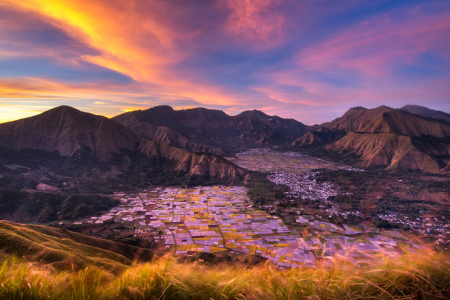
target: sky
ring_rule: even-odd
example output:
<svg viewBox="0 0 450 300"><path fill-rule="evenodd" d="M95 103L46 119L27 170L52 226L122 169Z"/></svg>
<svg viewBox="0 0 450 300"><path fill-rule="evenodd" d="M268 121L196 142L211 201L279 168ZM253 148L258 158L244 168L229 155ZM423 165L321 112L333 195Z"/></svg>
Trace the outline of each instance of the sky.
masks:
<svg viewBox="0 0 450 300"><path fill-rule="evenodd" d="M450 0L435 1L327 0L67 0L0 0L0 123L34 115L59 105L69 105L84 111L111 117L128 111L169 104L176 109L203 107L222 110L233 116L245 110L258 109L268 114L297 120L306 124L324 123L340 116L351 107L362 106L369 108L385 105L396 108L409 104L420 105L450 113Z"/></svg>

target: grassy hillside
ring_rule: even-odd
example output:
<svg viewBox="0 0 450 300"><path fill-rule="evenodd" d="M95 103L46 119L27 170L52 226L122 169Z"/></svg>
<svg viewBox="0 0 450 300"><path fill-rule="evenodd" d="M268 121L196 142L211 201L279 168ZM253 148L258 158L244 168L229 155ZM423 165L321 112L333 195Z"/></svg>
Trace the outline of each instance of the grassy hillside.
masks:
<svg viewBox="0 0 450 300"><path fill-rule="evenodd" d="M0 299L206 299L386 299L449 299L450 293L448 279L450 275L448 257L436 254L428 255L408 255L400 259L392 260L385 259L373 264L359 267L349 264L344 260L333 260L328 267L323 266L316 270L302 269L283 271L274 269L269 265L246 268L229 267L224 265L212 266L195 263L179 263L169 256L150 263L134 265L118 275L113 275L101 268L91 266L79 271L56 271L40 268L11 260L4 262L0 270Z"/></svg>
<svg viewBox="0 0 450 300"><path fill-rule="evenodd" d="M44 226L30 225L22 225L5 221L0 221L0 259L4 260L11 257L17 257L28 262L49 267L59 270L66 270L70 269L74 270L83 269L88 266L97 266L114 273L124 269L132 264L133 260L147 260L151 258L152 254L149 250L142 249L108 241L94 238L63 230Z"/></svg>
<svg viewBox="0 0 450 300"><path fill-rule="evenodd" d="M276 270L268 263L250 267L246 265L232 266L222 263L216 264L197 259L184 261L169 254L146 263L131 262L140 257L144 250L44 226L21 225L2 221L0 225L0 299L206 299L375 299L450 299L450 256L429 251L409 253L397 259L379 257L370 262L366 261L354 264L345 257L336 257L322 261L316 270L306 268L286 270Z"/></svg>

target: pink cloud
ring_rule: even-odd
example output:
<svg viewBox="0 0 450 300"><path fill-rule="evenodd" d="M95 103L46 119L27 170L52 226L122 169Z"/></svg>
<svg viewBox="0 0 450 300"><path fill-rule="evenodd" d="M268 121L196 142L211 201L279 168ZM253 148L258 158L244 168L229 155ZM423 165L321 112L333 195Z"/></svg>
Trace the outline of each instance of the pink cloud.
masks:
<svg viewBox="0 0 450 300"><path fill-rule="evenodd" d="M448 50L449 42L447 38L450 31L450 12L446 11L433 15L421 13L417 7L406 12L402 17L403 21L395 20L395 16L388 14L362 22L356 26L342 30L338 35L327 41L301 51L295 58L295 62L299 68L319 71L336 72L343 70L351 70L369 76L382 76L389 72L393 63L404 62L412 62L421 53L430 49L448 57Z"/></svg>

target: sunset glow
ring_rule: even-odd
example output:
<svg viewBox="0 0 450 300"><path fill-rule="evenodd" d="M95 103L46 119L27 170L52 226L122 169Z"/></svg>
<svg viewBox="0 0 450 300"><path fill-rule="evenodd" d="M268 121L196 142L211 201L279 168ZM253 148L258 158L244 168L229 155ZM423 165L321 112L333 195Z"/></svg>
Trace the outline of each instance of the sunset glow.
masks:
<svg viewBox="0 0 450 300"><path fill-rule="evenodd" d="M381 105L400 107L407 104L425 105L438 110L450 112L450 1L336 1L202 0L196 1L174 0L125 1L119 0L1 0L0 5L0 123L30 116L59 105L70 105L82 110L111 117L127 111L167 104L177 108L203 107L219 109L233 115L248 109L261 109L267 114L296 119L306 124L322 123L337 117L353 106L375 107Z"/></svg>

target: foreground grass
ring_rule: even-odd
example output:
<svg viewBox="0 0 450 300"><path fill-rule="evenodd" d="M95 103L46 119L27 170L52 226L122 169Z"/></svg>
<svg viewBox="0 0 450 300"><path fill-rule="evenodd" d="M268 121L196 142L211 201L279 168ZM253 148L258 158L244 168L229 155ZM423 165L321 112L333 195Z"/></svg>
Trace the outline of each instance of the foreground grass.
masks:
<svg viewBox="0 0 450 300"><path fill-rule="evenodd" d="M356 266L343 259L333 259L330 264L321 266L317 269L276 270L268 264L251 268L237 268L224 265L214 266L178 263L173 257L167 256L151 263L133 265L119 275L114 275L98 267L89 267L79 271L74 270L58 272L54 270L12 260L5 261L0 269L0 299L207 299L368 299L450 299L450 258L443 254L424 254L404 255L401 259L382 259L374 263Z"/></svg>

